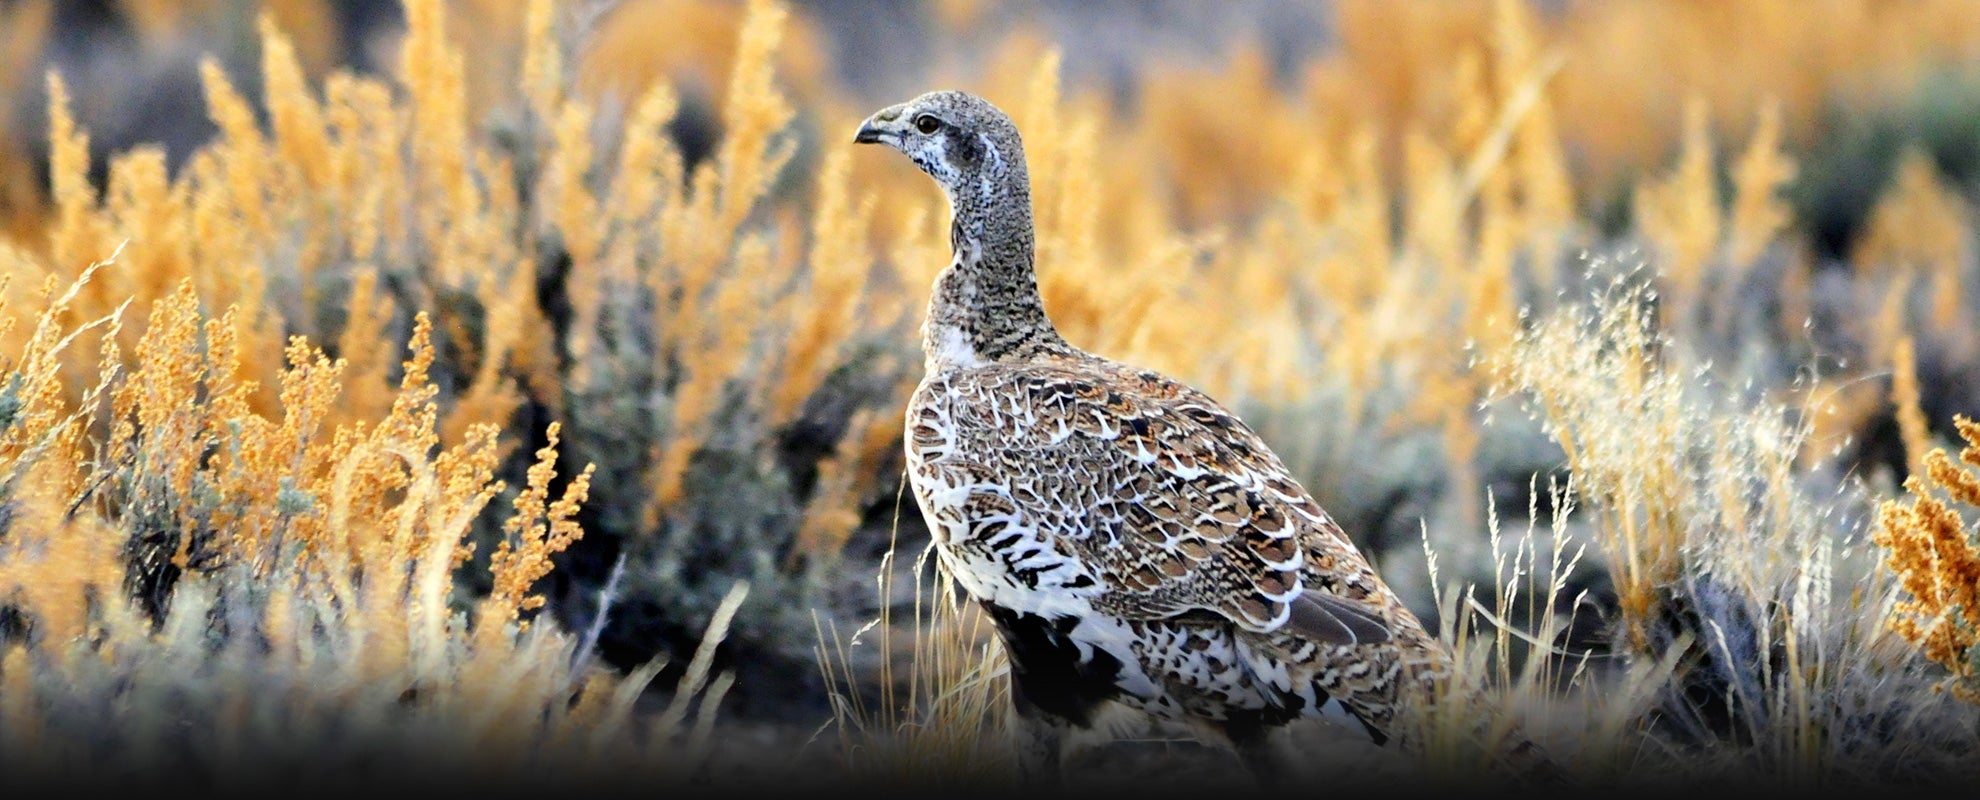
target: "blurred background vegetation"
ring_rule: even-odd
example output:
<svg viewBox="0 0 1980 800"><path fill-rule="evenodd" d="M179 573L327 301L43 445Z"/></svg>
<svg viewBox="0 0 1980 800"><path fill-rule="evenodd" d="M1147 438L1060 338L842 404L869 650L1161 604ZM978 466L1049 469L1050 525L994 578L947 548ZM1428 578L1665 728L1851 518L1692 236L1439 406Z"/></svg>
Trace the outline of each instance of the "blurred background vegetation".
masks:
<svg viewBox="0 0 1980 800"><path fill-rule="evenodd" d="M1662 691L1611 716L1683 742L1733 742L1794 767L1908 759L1853 719L1904 720L1950 751L1975 737L1929 690L1973 650L1953 612L1912 631L1940 649L1891 651L1883 620L1965 541L1957 515L1932 556L1883 562L1870 533L1929 528L1923 517L1876 513L1980 405L1975 202L1980 202L1980 15L1963 0L1084 2L288 0L0 0L0 368L0 468L0 742L20 754L123 752L162 728L107 729L137 708L188 709L225 736L308 732L375 759L395 740L466 727L524 750L552 741L606 760L703 748L712 716L808 730L835 713L817 660L820 627L849 631L916 598L908 557L927 537L900 488L900 408L921 371L914 333L929 280L948 258L941 198L899 161L852 150L849 131L872 109L939 86L985 93L1020 122L1035 178L1046 306L1076 345L1172 373L1233 405L1261 431L1422 616L1457 625L1441 583L1492 585L1508 568L1498 531L1578 537L1594 551L1553 591L1500 606L1562 621L1560 647L1675 664ZM1795 728L1821 743L1790 748L1767 701L1802 639L1885 666L1811 671L1802 688L1860 704ZM591 746L651 706L662 722L628 754ZM856 682L919 651L841 653ZM208 742L141 757L224 763L229 746ZM1684 635L1732 629L1741 645L1711 649ZM1572 518L1548 483L1572 481L1583 510ZM339 714L366 721L337 733L301 721Z"/></svg>

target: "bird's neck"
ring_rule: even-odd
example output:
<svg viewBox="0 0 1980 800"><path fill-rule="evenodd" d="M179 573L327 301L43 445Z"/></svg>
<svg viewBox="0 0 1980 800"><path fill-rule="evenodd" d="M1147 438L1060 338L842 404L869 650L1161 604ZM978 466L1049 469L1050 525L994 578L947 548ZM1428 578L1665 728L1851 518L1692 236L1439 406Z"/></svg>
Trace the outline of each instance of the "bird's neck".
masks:
<svg viewBox="0 0 1980 800"><path fill-rule="evenodd" d="M1028 181L1020 174L964 183L972 191L950 192L953 215L951 238L954 259L935 281L923 333L924 350L929 371L1023 358L1068 347L1045 313L1034 270L1034 239Z"/></svg>

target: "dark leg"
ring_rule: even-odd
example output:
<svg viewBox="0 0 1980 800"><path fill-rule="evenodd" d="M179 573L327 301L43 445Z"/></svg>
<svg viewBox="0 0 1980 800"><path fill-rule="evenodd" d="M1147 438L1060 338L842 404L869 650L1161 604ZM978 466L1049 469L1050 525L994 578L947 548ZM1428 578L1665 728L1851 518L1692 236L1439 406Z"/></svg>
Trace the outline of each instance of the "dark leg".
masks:
<svg viewBox="0 0 1980 800"><path fill-rule="evenodd" d="M1235 715L1224 723L1223 732L1231 743L1239 759L1261 787L1285 786L1294 782L1297 766L1289 733L1282 725L1270 724L1242 715Z"/></svg>
<svg viewBox="0 0 1980 800"><path fill-rule="evenodd" d="M1292 782L1293 775L1282 736L1268 734L1251 741L1239 744L1237 750L1240 760L1261 786L1281 786Z"/></svg>
<svg viewBox="0 0 1980 800"><path fill-rule="evenodd" d="M1020 705L1014 720L1014 743L1019 764L1021 779L1027 786L1056 787L1063 783L1062 747L1064 728L1063 721Z"/></svg>
<svg viewBox="0 0 1980 800"><path fill-rule="evenodd" d="M1051 619L983 603L982 607L994 620L1010 660L1011 695L1014 707L1013 732L1024 780L1028 783L1057 786L1063 782L1063 746L1068 730L1091 728L1095 709L1119 691L1116 682L1122 662L1102 649L1084 655L1069 635L1079 620L1070 617Z"/></svg>

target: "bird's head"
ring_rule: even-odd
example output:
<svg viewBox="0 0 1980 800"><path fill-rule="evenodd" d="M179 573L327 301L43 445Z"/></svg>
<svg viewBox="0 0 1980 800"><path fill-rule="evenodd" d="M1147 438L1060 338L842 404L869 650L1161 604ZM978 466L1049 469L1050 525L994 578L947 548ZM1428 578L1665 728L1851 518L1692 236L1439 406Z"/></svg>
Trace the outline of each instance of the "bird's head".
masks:
<svg viewBox="0 0 1980 800"><path fill-rule="evenodd" d="M879 110L861 124L855 136L855 142L885 144L905 154L948 193L952 201L1015 188L1028 192L1021 141L1013 123L1001 110L980 97L960 91L937 91Z"/></svg>

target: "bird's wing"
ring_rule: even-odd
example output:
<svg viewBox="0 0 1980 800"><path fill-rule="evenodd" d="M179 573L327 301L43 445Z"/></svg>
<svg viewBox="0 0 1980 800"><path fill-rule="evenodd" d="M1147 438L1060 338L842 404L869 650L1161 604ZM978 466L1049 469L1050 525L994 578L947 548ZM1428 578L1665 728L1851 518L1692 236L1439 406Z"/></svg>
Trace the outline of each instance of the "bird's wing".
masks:
<svg viewBox="0 0 1980 800"><path fill-rule="evenodd" d="M1157 619L1210 611L1258 633L1284 630L1309 640L1337 644L1374 644L1391 638L1391 597L1352 544L1251 429L1210 397L1161 375L1104 361L1036 362L981 370L972 394L989 400L969 404L980 417L966 427L983 432L965 445L987 463L1039 465L1035 470L1010 469L1012 501L1091 566L1109 590L1095 598L1096 608L1127 619Z"/></svg>

